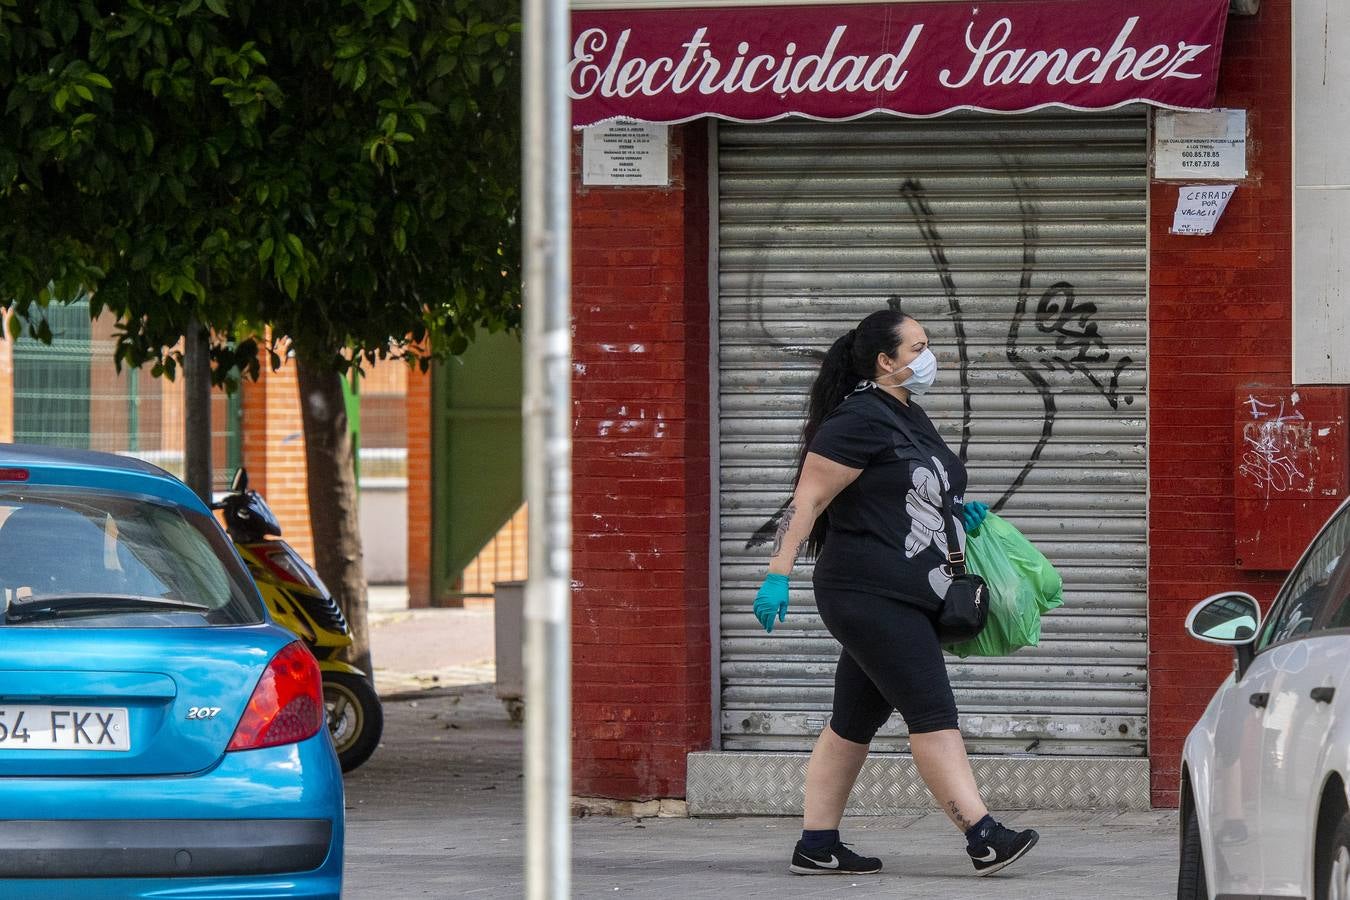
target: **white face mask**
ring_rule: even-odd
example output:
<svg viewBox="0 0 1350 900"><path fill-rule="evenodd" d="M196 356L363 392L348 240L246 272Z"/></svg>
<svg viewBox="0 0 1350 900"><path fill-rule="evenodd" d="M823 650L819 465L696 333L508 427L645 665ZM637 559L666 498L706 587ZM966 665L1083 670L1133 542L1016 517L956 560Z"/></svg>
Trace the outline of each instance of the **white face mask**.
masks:
<svg viewBox="0 0 1350 900"><path fill-rule="evenodd" d="M908 366L913 374L898 386L908 389L912 394L921 395L931 388L935 381L937 372L937 361L935 356L929 348L925 348Z"/></svg>
<svg viewBox="0 0 1350 900"><path fill-rule="evenodd" d="M938 367L936 357L929 348L925 348L922 352L909 366L914 375L900 385L915 394L921 395L931 388L935 382Z"/></svg>

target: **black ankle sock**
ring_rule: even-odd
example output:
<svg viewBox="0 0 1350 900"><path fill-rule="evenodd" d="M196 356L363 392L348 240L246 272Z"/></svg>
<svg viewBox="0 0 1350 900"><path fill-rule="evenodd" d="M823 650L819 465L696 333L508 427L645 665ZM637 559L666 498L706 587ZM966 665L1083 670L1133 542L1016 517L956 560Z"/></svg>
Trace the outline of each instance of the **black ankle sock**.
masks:
<svg viewBox="0 0 1350 900"><path fill-rule="evenodd" d="M808 850L822 849L834 846L839 842L839 832L836 828L831 830L803 830L801 840L803 849Z"/></svg>
<svg viewBox="0 0 1350 900"><path fill-rule="evenodd" d="M983 844L993 826L997 824L991 815L986 814L982 819L965 832L969 846L974 846Z"/></svg>

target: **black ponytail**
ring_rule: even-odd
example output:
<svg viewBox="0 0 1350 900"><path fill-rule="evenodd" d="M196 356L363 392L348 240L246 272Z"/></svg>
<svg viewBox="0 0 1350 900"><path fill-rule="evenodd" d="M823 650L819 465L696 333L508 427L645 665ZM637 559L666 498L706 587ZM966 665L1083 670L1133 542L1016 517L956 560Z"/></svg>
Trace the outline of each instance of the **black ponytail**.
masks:
<svg viewBox="0 0 1350 900"><path fill-rule="evenodd" d="M794 480L794 490L801 473L809 447L823 421L855 388L859 381L874 377L877 353L895 356L901 341L900 328L907 316L898 309L885 309L870 314L859 325L836 340L829 349L809 393L806 420L803 427L797 474ZM823 512L817 519L805 546L806 555L813 558L817 556L824 542L827 524L826 516Z"/></svg>

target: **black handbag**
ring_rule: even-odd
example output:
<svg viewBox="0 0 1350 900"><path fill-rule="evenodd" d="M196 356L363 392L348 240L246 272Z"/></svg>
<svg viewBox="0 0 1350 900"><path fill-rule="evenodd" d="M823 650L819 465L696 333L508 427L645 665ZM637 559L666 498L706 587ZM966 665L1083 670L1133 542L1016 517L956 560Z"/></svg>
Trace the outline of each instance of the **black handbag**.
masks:
<svg viewBox="0 0 1350 900"><path fill-rule="evenodd" d="M939 611L936 629L940 644L952 644L971 640L981 633L987 623L989 608L989 594L987 585L982 577L966 570L964 553L961 549L951 510L951 495L943 491L943 514L948 546L946 573L951 577L951 583Z"/></svg>
<svg viewBox="0 0 1350 900"><path fill-rule="evenodd" d="M944 487L941 501L947 548L947 565L943 568L952 580L938 613L936 627L939 644L952 644L971 640L981 632L987 623L989 607L989 590L983 578L966 570L964 553L961 548L952 512L952 496L948 487ZM884 399L878 396L877 400L900 432L904 434L917 450L922 448L911 430L889 406Z"/></svg>

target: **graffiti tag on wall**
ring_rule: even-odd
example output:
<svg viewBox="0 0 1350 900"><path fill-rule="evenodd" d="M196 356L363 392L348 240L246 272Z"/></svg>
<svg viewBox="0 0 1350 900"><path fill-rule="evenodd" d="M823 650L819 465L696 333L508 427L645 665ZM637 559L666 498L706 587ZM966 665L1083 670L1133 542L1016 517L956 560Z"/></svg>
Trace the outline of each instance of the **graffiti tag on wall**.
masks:
<svg viewBox="0 0 1350 900"><path fill-rule="evenodd" d="M1098 311L1094 303L1076 301L1074 286L1067 282L1058 282L1043 294L1038 304L1035 324L1042 333L1054 336L1056 353L1049 353L1043 363L1049 371L1058 368L1071 373L1076 372L1085 376L1107 401L1112 409L1117 409L1121 398L1118 389L1121 373L1134 361L1126 354L1113 361L1111 351L1092 318ZM1124 395L1125 404L1133 404L1133 395Z"/></svg>
<svg viewBox="0 0 1350 900"><path fill-rule="evenodd" d="M1015 160L1005 160L1008 181L1019 204L1021 233L1020 284L1006 339L1006 358L1035 390L1042 404L1041 428L1035 445L1011 482L992 504L993 511L1001 511L1024 484L1053 436L1057 413L1056 389L1043 373L1059 371L1084 377L1113 410L1133 403L1135 396L1120 392L1121 377L1136 361L1129 355L1113 352L1096 319L1099 308L1093 303L1076 299L1074 284L1061 280L1045 290L1032 310L1032 284L1038 272L1039 226L1041 214L1030 186ZM932 262L953 326L958 360L957 371L962 407L959 457L966 462L975 429L970 382L971 358L960 288L941 223L922 180L910 178L901 185L900 192ZM767 340L789 355L823 359L823 351L784 343L774 338L762 315L767 296L754 289L756 304L755 314ZM751 534L746 550L769 544L790 501L785 500L776 513ZM899 311L902 298L888 297L888 306ZM1031 317L1036 330L1023 332L1023 320Z"/></svg>
<svg viewBox="0 0 1350 900"><path fill-rule="evenodd" d="M1288 407L1283 399L1268 403L1251 394L1243 405L1249 408L1252 419L1243 428L1244 449L1238 475L1246 479L1267 499L1273 494L1295 493L1310 494L1314 492L1318 453L1313 440L1313 428L1297 408L1298 395L1294 394Z"/></svg>

